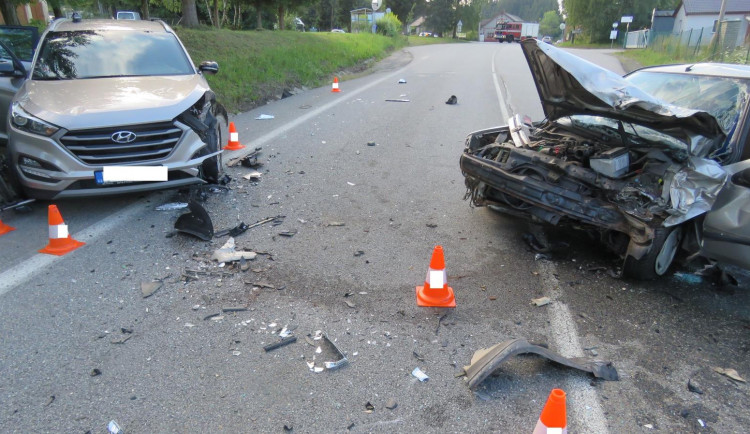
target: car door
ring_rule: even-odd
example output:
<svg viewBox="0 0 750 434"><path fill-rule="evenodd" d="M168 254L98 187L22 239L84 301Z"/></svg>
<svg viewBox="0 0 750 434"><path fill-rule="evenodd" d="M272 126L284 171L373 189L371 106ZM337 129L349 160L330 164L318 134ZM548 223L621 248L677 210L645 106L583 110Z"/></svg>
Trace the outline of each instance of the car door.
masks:
<svg viewBox="0 0 750 434"><path fill-rule="evenodd" d="M726 166L728 181L719 193L711 210L707 213L703 225L703 242L701 248L701 254L712 259L750 269L750 160L746 160Z"/></svg>
<svg viewBox="0 0 750 434"><path fill-rule="evenodd" d="M34 54L39 38L39 33L37 27L27 26L0 26L0 142L7 142L7 128L6 121L8 114L11 100L27 77L27 73L30 69Z"/></svg>

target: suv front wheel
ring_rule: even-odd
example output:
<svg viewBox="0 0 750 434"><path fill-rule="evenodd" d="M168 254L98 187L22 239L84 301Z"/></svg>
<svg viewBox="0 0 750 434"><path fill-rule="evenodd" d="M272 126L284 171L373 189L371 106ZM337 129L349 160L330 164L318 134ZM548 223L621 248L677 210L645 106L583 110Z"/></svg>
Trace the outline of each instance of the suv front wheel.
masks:
<svg viewBox="0 0 750 434"><path fill-rule="evenodd" d="M221 150L223 136L223 132L227 123L223 116L219 115L215 117L212 113L212 120L210 128L206 135L207 141L207 145L205 149L205 154L210 154ZM201 178L210 183L216 183L220 179L223 172L222 154L218 154L203 161L201 168Z"/></svg>
<svg viewBox="0 0 750 434"><path fill-rule="evenodd" d="M681 241L682 241L682 230L680 226L666 228L659 228L655 230L655 236L653 240L651 248L648 253L639 259L635 259L628 255L624 260L623 275L638 280L652 280L661 277L667 273L675 257Z"/></svg>

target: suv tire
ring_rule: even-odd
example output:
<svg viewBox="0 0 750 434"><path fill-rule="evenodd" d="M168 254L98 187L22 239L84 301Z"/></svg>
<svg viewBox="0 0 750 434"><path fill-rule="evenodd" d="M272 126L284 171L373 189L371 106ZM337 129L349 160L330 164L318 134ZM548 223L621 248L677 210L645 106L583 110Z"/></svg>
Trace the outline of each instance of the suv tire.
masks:
<svg viewBox="0 0 750 434"><path fill-rule="evenodd" d="M205 153L210 154L221 150L221 145L223 137L224 125L226 122L220 114L217 118L212 114L213 119L211 123L210 129L206 134L207 144ZM201 178L210 183L217 183L222 176L223 170L222 154L218 154L203 161L201 169Z"/></svg>
<svg viewBox="0 0 750 434"><path fill-rule="evenodd" d="M652 246L648 253L638 260L628 255L625 259L623 269L623 276L639 280L653 280L667 274L676 254L682 239L682 230L680 226L668 228L659 228L655 230L655 236L652 243Z"/></svg>

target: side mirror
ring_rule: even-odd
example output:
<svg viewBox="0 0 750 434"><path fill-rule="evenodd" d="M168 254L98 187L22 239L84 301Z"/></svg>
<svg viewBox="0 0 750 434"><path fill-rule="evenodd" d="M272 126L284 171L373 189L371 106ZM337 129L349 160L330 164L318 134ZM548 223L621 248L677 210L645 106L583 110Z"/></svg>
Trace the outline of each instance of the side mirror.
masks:
<svg viewBox="0 0 750 434"><path fill-rule="evenodd" d="M217 62L213 61L204 61L199 65L199 69L202 73L209 74L213 74L211 75L218 73L219 67Z"/></svg>

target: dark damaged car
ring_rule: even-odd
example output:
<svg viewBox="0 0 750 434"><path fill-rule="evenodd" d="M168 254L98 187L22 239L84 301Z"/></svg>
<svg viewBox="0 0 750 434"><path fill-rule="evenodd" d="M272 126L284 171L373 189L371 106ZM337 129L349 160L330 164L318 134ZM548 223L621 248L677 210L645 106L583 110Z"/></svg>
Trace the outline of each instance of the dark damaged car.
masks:
<svg viewBox="0 0 750 434"><path fill-rule="evenodd" d="M623 259L623 275L638 279L654 279L667 273L677 254L711 259L750 269L750 146L746 145L749 127L750 66L714 64L676 65L641 69L623 78L553 46L529 39L521 45L537 87L546 119L538 123L524 122L518 114L509 120L509 125L471 133L459 162L472 204L491 207L544 224L582 229L594 234Z"/></svg>
<svg viewBox="0 0 750 434"><path fill-rule="evenodd" d="M107 195L179 187L218 179L221 170L221 138L227 115L203 76L219 71L216 62L204 62L197 68L173 30L162 21L72 20L55 20L42 36L29 71L20 64L0 72L5 79L15 80L20 86L12 101L7 123L8 165L15 183L30 197L45 199Z"/></svg>

